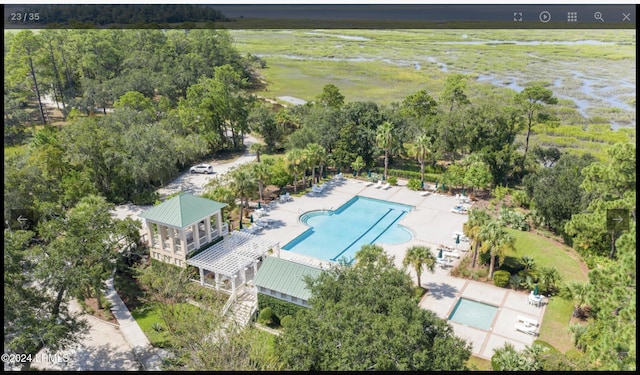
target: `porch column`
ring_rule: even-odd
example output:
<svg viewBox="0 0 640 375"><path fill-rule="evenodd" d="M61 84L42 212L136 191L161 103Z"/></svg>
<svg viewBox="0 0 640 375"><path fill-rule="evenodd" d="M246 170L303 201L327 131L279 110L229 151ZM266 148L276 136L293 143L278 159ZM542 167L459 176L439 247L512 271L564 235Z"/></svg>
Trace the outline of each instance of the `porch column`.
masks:
<svg viewBox="0 0 640 375"><path fill-rule="evenodd" d="M153 228L153 223L150 222L145 220L145 221L149 235L149 244L150 248L154 248L155 244L155 234Z"/></svg>
<svg viewBox="0 0 640 375"><path fill-rule="evenodd" d="M211 223L211 217L209 217L205 219L204 224L205 222L205 227L206 237L207 243L210 243L212 241L212 237L211 230L212 232Z"/></svg>
<svg viewBox="0 0 640 375"><path fill-rule="evenodd" d="M161 250L163 250L164 252L165 246L165 238L167 235L167 227L166 227L162 225L158 224L158 228L160 237Z"/></svg>
<svg viewBox="0 0 640 375"><path fill-rule="evenodd" d="M222 236L222 220L221 211L218 211L217 214L217 225L218 235L221 236Z"/></svg>
<svg viewBox="0 0 640 375"><path fill-rule="evenodd" d="M200 285L203 286L204 284L204 270L203 268L199 268L200 278Z"/></svg>
<svg viewBox="0 0 640 375"><path fill-rule="evenodd" d="M260 262L256 260L253 264L254 275L254 279L256 274L257 276L258 267L258 263Z"/></svg>
<svg viewBox="0 0 640 375"><path fill-rule="evenodd" d="M215 286L216 290L220 290L219 286L220 282L220 275L219 273L215 273Z"/></svg>
<svg viewBox="0 0 640 375"><path fill-rule="evenodd" d="M277 257L280 258L280 247L278 242L275 246L274 246Z"/></svg>
<svg viewBox="0 0 640 375"><path fill-rule="evenodd" d="M175 229L171 227L168 228L169 238L169 243L171 252L174 254L176 253L176 248L175 233Z"/></svg>
<svg viewBox="0 0 640 375"><path fill-rule="evenodd" d="M196 224L192 225L193 237L194 237L195 249L199 249L200 247L200 238L199 227L198 223L194 223Z"/></svg>
<svg viewBox="0 0 640 375"><path fill-rule="evenodd" d="M187 254L188 250L187 245L186 232L183 227L179 232L180 236L180 240L181 246L183 252L183 256L186 261L187 257Z"/></svg>
<svg viewBox="0 0 640 375"><path fill-rule="evenodd" d="M247 273L248 268L246 267L245 266L243 270L240 274L241 280L242 281L241 285L246 284L247 280L246 271Z"/></svg>
<svg viewBox="0 0 640 375"><path fill-rule="evenodd" d="M235 274L231 276L232 292L231 299L232 297L234 301L236 298L236 281L235 281L238 275L236 274Z"/></svg>

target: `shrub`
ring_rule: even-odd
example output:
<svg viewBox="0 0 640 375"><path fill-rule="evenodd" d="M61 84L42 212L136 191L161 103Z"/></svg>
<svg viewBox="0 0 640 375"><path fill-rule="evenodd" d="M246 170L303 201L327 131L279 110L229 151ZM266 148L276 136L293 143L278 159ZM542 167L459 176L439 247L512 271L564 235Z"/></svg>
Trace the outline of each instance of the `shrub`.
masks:
<svg viewBox="0 0 640 375"><path fill-rule="evenodd" d="M270 307L266 307L260 311L258 318L258 322L265 325L271 325L275 323L275 319L276 319L275 315Z"/></svg>
<svg viewBox="0 0 640 375"><path fill-rule="evenodd" d="M515 203L524 208L528 208L530 204L530 200L528 197L526 192L521 190L518 190L513 192L512 197Z"/></svg>
<svg viewBox="0 0 640 375"><path fill-rule="evenodd" d="M393 186L397 185L398 179L396 176L389 176L387 180L388 183Z"/></svg>
<svg viewBox="0 0 640 375"><path fill-rule="evenodd" d="M420 180L418 179L412 178L408 180L408 184L407 187L412 190L417 191L422 189L422 185Z"/></svg>
<svg viewBox="0 0 640 375"><path fill-rule="evenodd" d="M509 283L509 280L511 276L509 272L504 270L497 270L499 271L495 271L493 275L493 279L494 285L501 287L507 287Z"/></svg>
<svg viewBox="0 0 640 375"><path fill-rule="evenodd" d="M151 327L154 331L158 333L163 331L163 328L161 323L156 321L151 326Z"/></svg>
<svg viewBox="0 0 640 375"><path fill-rule="evenodd" d="M281 326L285 328L290 324L293 318L291 315L287 315L282 318L280 322Z"/></svg>

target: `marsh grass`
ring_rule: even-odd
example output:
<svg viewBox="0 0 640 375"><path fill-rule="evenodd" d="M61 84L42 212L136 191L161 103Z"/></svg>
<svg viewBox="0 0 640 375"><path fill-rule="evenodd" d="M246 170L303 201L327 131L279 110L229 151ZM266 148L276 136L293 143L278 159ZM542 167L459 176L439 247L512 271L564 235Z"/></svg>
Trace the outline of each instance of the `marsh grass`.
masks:
<svg viewBox="0 0 640 375"><path fill-rule="evenodd" d="M327 83L332 83L338 86L346 101L373 101L382 105L401 102L406 96L424 88L438 99L448 73L457 72L468 74L472 78L467 89L473 103L488 95L505 100L515 93L512 89L498 86L512 84L522 86L541 81L561 99L556 109L562 122L571 126L589 122L580 115L574 102L562 96L568 96L582 101L590 98L583 91L583 78L601 80L593 83L592 90L602 90L619 82L619 76L629 77L635 74L635 30L481 30L477 29L371 30L364 29L330 30L295 29L291 30L229 30L241 54L250 53L266 59L267 67L259 72L269 84L257 94L274 99L279 96L292 96L309 101L313 101ZM611 108L601 103L586 110L589 116L621 124L635 123L635 112ZM635 98L630 86L608 92L616 95L624 103L635 106ZM483 77L495 77L498 85L475 80Z"/></svg>

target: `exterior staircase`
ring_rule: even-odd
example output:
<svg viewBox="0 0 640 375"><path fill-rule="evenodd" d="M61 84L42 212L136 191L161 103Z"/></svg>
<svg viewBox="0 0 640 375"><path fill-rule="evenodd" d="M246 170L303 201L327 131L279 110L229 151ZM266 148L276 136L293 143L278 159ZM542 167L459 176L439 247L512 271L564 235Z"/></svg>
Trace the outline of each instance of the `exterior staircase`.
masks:
<svg viewBox="0 0 640 375"><path fill-rule="evenodd" d="M229 314L229 317L239 325L244 327L250 323L253 316L257 309L257 295L253 286L249 285L243 285L236 291L237 295L235 301L231 301L231 296L226 313L224 314Z"/></svg>

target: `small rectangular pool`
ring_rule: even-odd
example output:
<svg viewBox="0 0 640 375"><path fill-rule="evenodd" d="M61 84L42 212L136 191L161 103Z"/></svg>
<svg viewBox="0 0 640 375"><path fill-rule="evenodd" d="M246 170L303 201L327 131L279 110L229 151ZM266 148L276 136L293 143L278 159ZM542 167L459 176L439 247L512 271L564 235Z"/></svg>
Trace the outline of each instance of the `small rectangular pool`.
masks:
<svg viewBox="0 0 640 375"><path fill-rule="evenodd" d="M409 230L398 223L408 212L412 210L413 206L364 197L356 196L335 210L322 210L306 212L300 216L299 220L310 228L282 247L282 249L324 260L337 261L342 258L351 263L356 253L364 244L383 243L394 244L408 242L413 236Z"/></svg>
<svg viewBox="0 0 640 375"><path fill-rule="evenodd" d="M498 310L498 307L491 305L463 298L459 298L458 302L449 316L449 320L455 322L480 329L489 331L492 323Z"/></svg>

